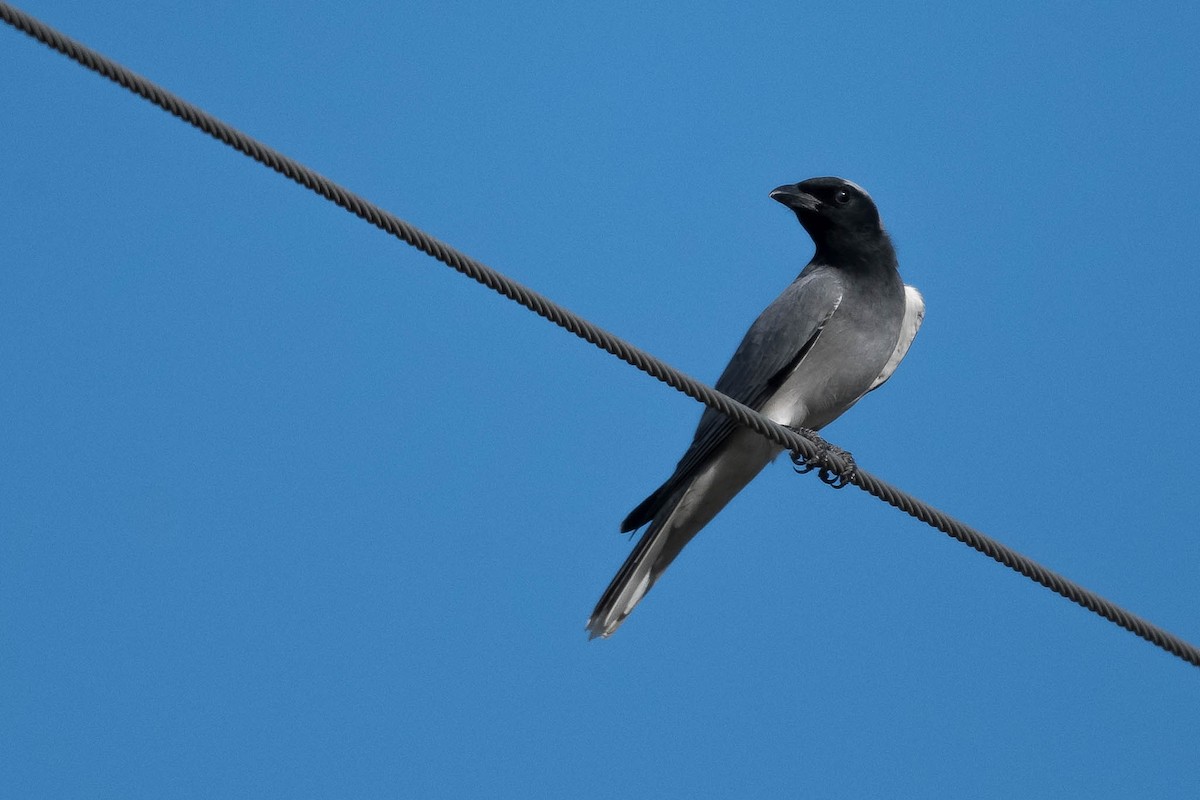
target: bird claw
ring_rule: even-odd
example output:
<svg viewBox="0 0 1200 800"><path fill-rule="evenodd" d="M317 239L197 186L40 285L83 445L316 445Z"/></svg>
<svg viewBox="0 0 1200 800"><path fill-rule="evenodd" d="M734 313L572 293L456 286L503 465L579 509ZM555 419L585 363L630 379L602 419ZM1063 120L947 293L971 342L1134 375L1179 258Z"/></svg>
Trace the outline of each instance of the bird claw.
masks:
<svg viewBox="0 0 1200 800"><path fill-rule="evenodd" d="M857 474L857 466L852 454L828 442L814 430L806 428L790 428L795 432L810 440L817 447L817 453L813 458L809 458L794 450L790 456L797 474L806 474L817 468L818 478L824 483L836 489L841 489L852 483ZM846 464L844 472L835 472L829 460L829 454L834 454Z"/></svg>

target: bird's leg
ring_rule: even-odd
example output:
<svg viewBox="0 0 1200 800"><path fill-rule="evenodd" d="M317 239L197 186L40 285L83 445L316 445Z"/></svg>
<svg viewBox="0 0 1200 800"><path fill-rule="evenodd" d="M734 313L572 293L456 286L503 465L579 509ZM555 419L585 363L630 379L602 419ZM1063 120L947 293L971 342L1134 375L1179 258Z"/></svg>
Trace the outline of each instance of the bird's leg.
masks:
<svg viewBox="0 0 1200 800"><path fill-rule="evenodd" d="M798 427L789 428L812 442L818 451L814 458L809 458L794 450L790 456L796 472L804 475L814 469L819 469L818 476L821 481L837 489L843 488L853 482L857 472L856 462L850 453L828 442L813 429ZM839 473L834 471L828 458L832 452L846 464L845 472Z"/></svg>

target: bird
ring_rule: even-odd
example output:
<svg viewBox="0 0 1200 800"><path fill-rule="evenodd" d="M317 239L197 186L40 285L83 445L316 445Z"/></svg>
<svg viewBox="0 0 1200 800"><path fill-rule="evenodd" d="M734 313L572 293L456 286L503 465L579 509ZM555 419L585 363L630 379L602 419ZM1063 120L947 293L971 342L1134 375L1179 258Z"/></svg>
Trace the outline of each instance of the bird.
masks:
<svg viewBox="0 0 1200 800"><path fill-rule="evenodd" d="M814 255L793 282L764 310L748 330L716 384L716 389L789 428L809 432L819 431L889 379L909 349L924 318L925 304L919 291L901 282L895 250L874 201L861 186L840 177L820 177L777 187L768 196L792 211L815 245ZM704 411L692 441L670 477L623 519L622 534L649 526L599 600L586 626L590 639L610 637L683 549L783 448L711 408Z"/></svg>

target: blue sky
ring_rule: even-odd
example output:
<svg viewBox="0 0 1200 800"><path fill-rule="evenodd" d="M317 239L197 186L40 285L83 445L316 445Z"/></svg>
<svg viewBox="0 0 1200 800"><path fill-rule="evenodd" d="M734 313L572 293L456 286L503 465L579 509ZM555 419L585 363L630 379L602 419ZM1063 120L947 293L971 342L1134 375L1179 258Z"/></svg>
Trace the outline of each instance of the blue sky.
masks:
<svg viewBox="0 0 1200 800"><path fill-rule="evenodd" d="M700 535L612 640L586 642L584 619L631 546L617 524L673 468L701 411L699 406L340 211L16 32L0 29L0 193L0 797L48 797L1193 797L1200 782L1200 674L1193 668L853 489L837 493L776 463ZM926 325L894 379L825 431L865 467L1190 641L1200 642L1196 369L1200 187L1200 10L1147 4L744 5L216 3L174 7L29 1L22 8L699 378L714 380L748 324L808 261L811 244L789 213L766 197L772 186L817 175L844 175L870 190L897 245L903 276L927 297Z"/></svg>

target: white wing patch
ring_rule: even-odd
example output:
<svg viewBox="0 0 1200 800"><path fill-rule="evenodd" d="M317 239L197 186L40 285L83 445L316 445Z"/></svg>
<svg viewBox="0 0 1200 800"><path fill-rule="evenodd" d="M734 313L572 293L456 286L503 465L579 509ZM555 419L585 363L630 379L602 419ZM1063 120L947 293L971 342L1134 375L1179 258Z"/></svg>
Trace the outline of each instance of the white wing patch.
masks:
<svg viewBox="0 0 1200 800"><path fill-rule="evenodd" d="M867 391L873 390L889 379L906 354L914 339L925 315L925 305L922 297L918 290L910 286L905 286L905 311L902 322L899 336L895 349L882 371Z"/></svg>

